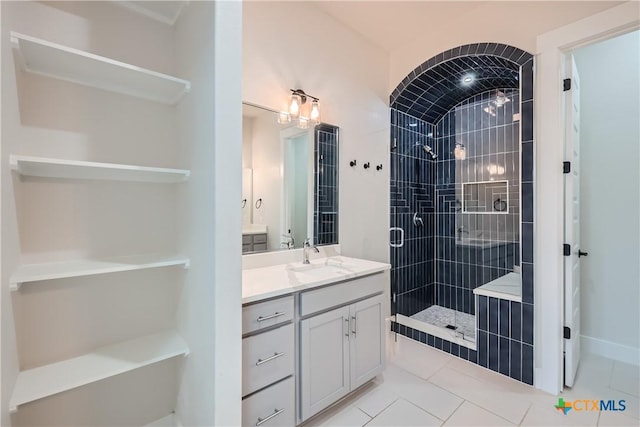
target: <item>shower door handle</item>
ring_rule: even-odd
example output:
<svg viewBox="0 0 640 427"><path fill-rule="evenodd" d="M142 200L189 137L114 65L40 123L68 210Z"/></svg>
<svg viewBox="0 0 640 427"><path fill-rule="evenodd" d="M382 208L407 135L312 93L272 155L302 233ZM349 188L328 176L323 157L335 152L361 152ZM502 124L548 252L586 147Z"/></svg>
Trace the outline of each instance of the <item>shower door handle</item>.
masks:
<svg viewBox="0 0 640 427"><path fill-rule="evenodd" d="M390 227L389 232L398 231L400 232L400 242L398 243L391 243L391 238L390 241L390 247L396 248L400 248L403 247L404 243L404 229L400 227Z"/></svg>

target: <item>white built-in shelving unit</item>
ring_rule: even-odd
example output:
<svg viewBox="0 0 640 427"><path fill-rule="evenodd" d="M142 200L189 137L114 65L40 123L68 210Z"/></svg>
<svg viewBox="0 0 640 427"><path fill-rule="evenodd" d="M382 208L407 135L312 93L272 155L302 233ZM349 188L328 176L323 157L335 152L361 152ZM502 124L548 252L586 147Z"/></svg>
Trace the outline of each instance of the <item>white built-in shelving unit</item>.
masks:
<svg viewBox="0 0 640 427"><path fill-rule="evenodd" d="M68 278L121 272L157 268L175 266L189 267L189 258L181 256L139 255L106 259L83 259L60 262L54 262L34 264L27 264L20 266L12 276L10 282L10 290L15 291L19 290L21 285L26 283Z"/></svg>
<svg viewBox="0 0 640 427"><path fill-rule="evenodd" d="M177 104L190 89L189 81L52 42L11 31L10 38L15 60L20 69L26 72L169 105ZM10 412L16 412L19 406L85 385L179 356L187 356L190 348L174 329L100 347L80 356L20 371L10 401ZM46 179L126 181L162 184L183 183L189 179L189 170L39 157L11 154L8 159L11 169L21 177L39 177L39 185L47 185ZM66 261L19 265L9 280L9 289L17 292L24 283L43 282L33 289L34 293L47 288L46 281L175 266L189 267L189 258L182 255L151 254L97 259L71 259ZM117 2L129 9L170 25L175 23L186 2L130 2ZM150 425L175 425L175 416L171 413ZM166 192L171 197L176 193Z"/></svg>
<svg viewBox="0 0 640 427"><path fill-rule="evenodd" d="M10 411L15 412L20 405L50 396L139 368L174 357L187 355L189 351L183 339L174 330L150 335L102 347L88 354L47 365L23 371L19 374L10 403Z"/></svg>
<svg viewBox="0 0 640 427"><path fill-rule="evenodd" d="M133 11L162 23L169 25L174 25L183 9L187 5L188 1L123 1L115 0L116 3Z"/></svg>
<svg viewBox="0 0 640 427"><path fill-rule="evenodd" d="M191 173L187 170L151 167L132 165L93 162L45 158L27 156L11 155L10 160L10 167L21 175L26 176L53 178L122 181L158 183L174 183L186 181Z"/></svg>
<svg viewBox="0 0 640 427"><path fill-rule="evenodd" d="M190 83L185 80L94 54L15 32L11 32L11 40L19 66L25 71L83 85L171 105L177 103L190 89Z"/></svg>

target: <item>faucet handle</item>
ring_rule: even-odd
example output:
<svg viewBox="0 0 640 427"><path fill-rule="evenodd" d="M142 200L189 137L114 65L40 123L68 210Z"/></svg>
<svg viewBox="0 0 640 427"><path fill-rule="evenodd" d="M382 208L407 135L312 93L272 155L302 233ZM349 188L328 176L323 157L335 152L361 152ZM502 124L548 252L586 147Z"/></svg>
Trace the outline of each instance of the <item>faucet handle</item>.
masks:
<svg viewBox="0 0 640 427"><path fill-rule="evenodd" d="M304 242L304 246L306 247L310 247L311 246L310 242L310 239L311 238L307 237Z"/></svg>

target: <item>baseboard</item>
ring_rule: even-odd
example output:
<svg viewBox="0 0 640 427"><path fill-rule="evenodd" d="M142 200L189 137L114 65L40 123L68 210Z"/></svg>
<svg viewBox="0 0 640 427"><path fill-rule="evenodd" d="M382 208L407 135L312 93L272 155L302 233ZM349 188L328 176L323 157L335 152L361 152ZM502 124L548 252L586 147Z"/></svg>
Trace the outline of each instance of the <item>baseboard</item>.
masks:
<svg viewBox="0 0 640 427"><path fill-rule="evenodd" d="M640 349L608 341L582 335L581 336L581 351L584 353L589 353L598 355L637 366L640 365Z"/></svg>

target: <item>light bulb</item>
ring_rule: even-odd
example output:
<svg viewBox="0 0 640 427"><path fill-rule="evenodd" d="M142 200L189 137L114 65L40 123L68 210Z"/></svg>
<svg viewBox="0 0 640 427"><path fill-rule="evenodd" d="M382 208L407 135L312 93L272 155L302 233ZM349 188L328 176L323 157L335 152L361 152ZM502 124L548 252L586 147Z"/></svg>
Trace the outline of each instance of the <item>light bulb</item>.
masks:
<svg viewBox="0 0 640 427"><path fill-rule="evenodd" d="M458 160L464 160L466 157L466 150L463 144L459 143L456 143L454 150L454 157Z"/></svg>
<svg viewBox="0 0 640 427"><path fill-rule="evenodd" d="M307 129L309 120L306 118L301 116L301 117L298 118L298 123L297 127L301 129Z"/></svg>
<svg viewBox="0 0 640 427"><path fill-rule="evenodd" d="M280 112L278 115L278 117L277 122L280 124L286 124L290 122L291 120L290 114L287 112Z"/></svg>
<svg viewBox="0 0 640 427"><path fill-rule="evenodd" d="M310 115L310 120L314 123L315 123L319 122L320 116L319 108L317 100L313 100Z"/></svg>
<svg viewBox="0 0 640 427"><path fill-rule="evenodd" d="M293 93L291 97L289 108L289 112L291 116L291 117L295 118L299 117L300 113L300 109L302 102L300 95Z"/></svg>

